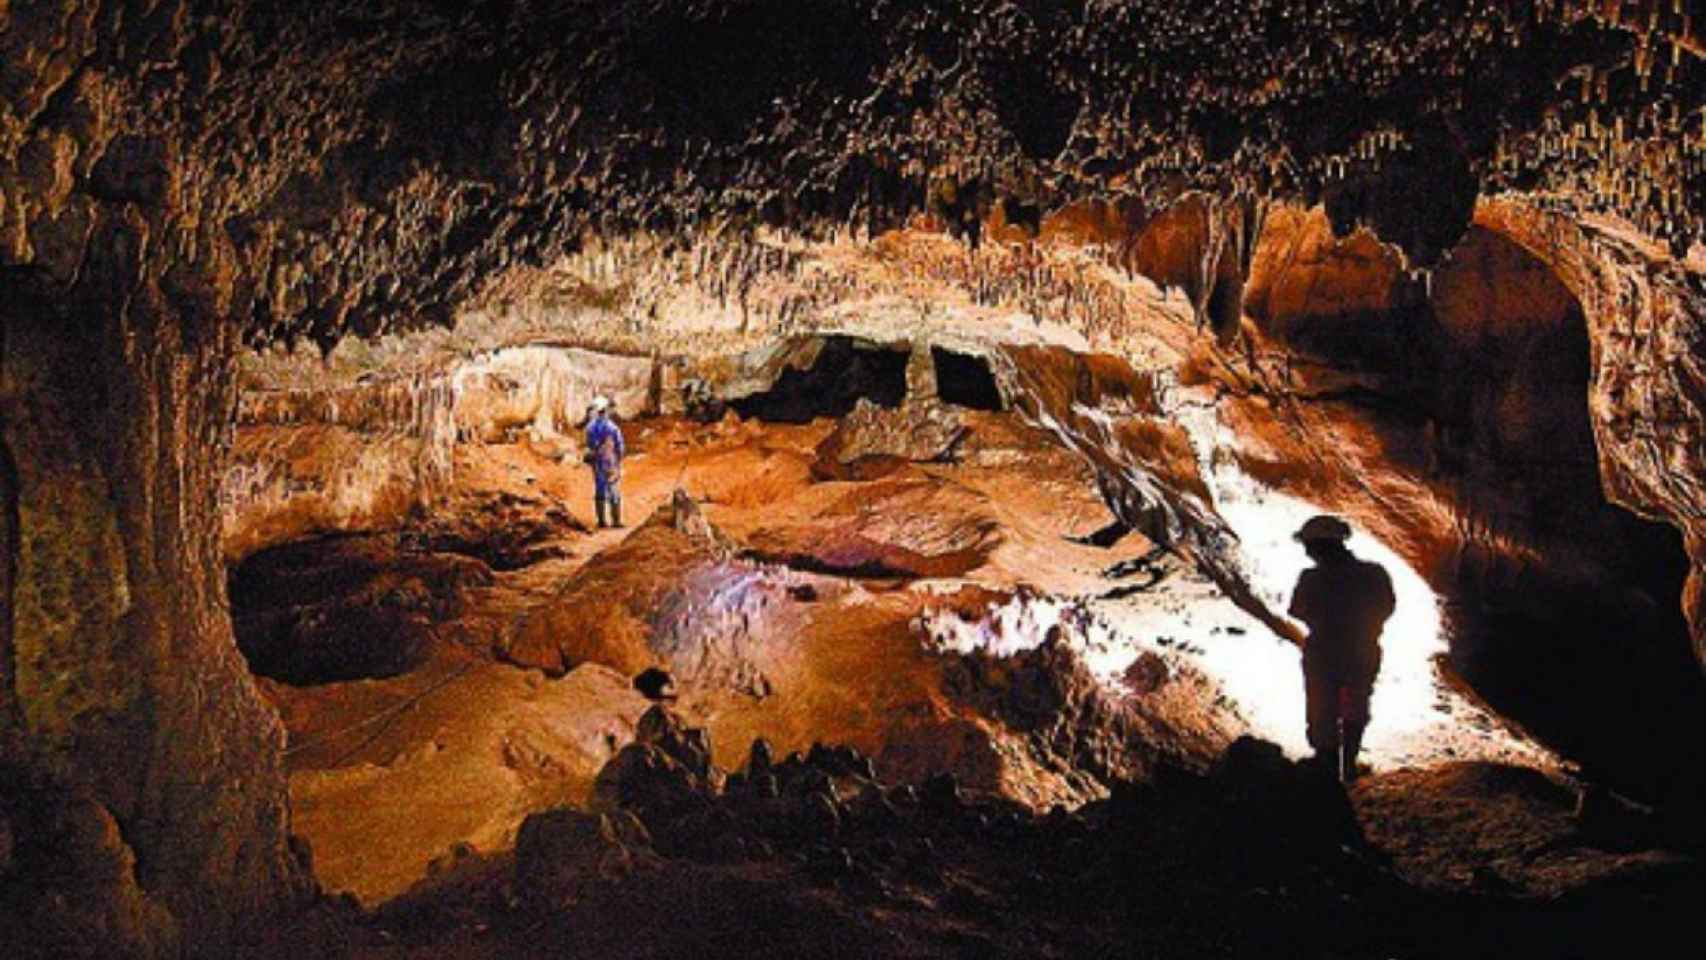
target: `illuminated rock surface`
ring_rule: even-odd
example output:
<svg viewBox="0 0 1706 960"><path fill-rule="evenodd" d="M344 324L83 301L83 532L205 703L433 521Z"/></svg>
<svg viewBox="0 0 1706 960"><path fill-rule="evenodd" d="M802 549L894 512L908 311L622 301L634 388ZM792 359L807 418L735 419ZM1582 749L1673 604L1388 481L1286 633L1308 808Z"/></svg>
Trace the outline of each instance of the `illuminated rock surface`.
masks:
<svg viewBox="0 0 1706 960"><path fill-rule="evenodd" d="M737 933L718 903L779 917L740 946L799 953L831 943L855 955L1248 952L1261 928L1334 930L1328 897L1292 911L1329 834L1275 840L1215 826L1258 817L1238 783L1308 785L1258 747L1202 776L1245 725L1295 751L1265 679L1295 670L1274 630L1295 561L1284 528L1315 508L1341 511L1401 577L1406 658L1375 706L1404 735L1370 745L1377 776L1351 798L1387 848L1516 783L1528 835L1573 843L1533 777L1437 772L1445 748L1580 779L1654 807L1612 839L1699 853L1706 623L1706 182L1701 16L1690 2L1463 4L662 0L207 4L192 0L0 2L0 919L0 946L52 956L231 956L255 938L281 950L373 948L315 887L383 899L441 864L413 915L417 931L490 929L515 953L548 928L568 948L608 952L646 918L682 919L625 941L639 955ZM512 923L493 866L528 813L583 799L641 705L621 676L655 659L682 675L684 712L730 769L759 735L786 753L820 740L855 746L889 785L947 772L1019 809L932 814L942 878L929 893L875 870L921 916L845 888L849 852L808 839L732 872L641 857L567 913ZM1559 948L1584 930L1659 927L1671 893L1698 908L1699 864L1655 855L1540 878L1499 874L1507 850L1424 849L1402 878L1427 884L1467 862L1495 872L1441 900L1334 858L1325 874L1375 897L1362 925L1315 953L1405 953L1417 928L1385 919L1447 909ZM591 392L614 394L633 435L628 531L591 533L576 424ZM985 840L981 830L1040 836L1037 878ZM957 650L1008 621L1038 628L994 653ZM1051 895L1136 884L1178 891L1178 899ZM1113 854L1173 835L1153 873ZM1054 802L1085 806L1081 827L1027 817ZM1546 907L1511 906L1500 883L1562 898ZM1262 865L1264 882L1232 890L1239 859ZM439 912L470 889L493 894L452 919ZM1013 937L1002 916L1061 916ZM677 525L677 488L703 512ZM575 622L596 596L600 630Z"/></svg>

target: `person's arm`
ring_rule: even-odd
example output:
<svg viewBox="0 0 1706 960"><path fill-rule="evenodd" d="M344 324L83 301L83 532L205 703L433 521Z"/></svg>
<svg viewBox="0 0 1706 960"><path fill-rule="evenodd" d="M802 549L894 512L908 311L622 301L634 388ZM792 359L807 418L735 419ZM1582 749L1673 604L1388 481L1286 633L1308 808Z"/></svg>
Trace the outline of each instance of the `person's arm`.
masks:
<svg viewBox="0 0 1706 960"><path fill-rule="evenodd" d="M1312 609L1312 589L1313 579L1310 571L1306 570L1301 573L1295 586L1291 602L1286 613L1293 618L1307 623L1311 619Z"/></svg>
<svg viewBox="0 0 1706 960"><path fill-rule="evenodd" d="M617 458L619 461L625 459L625 445L623 435L619 426L610 420L610 429L614 438L614 445Z"/></svg>
<svg viewBox="0 0 1706 960"><path fill-rule="evenodd" d="M1312 627L1316 614L1316 578L1313 570L1305 570L1299 576L1287 613L1292 618ZM1307 632L1301 630L1295 641L1300 647Z"/></svg>
<svg viewBox="0 0 1706 960"><path fill-rule="evenodd" d="M1379 591L1378 595L1380 615L1380 621L1383 625L1391 616L1395 610L1396 600L1391 579L1383 567L1378 566L1374 567L1379 573L1378 581Z"/></svg>

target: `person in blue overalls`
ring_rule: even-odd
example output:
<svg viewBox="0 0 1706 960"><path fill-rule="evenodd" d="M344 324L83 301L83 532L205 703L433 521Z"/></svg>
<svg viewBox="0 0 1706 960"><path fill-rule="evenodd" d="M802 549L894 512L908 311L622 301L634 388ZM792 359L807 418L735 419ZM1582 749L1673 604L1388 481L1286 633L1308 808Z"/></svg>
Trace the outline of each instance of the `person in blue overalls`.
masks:
<svg viewBox="0 0 1706 960"><path fill-rule="evenodd" d="M595 484L595 505L599 527L622 527L620 485L621 465L625 455L624 441L620 429L609 417L610 401L601 395L593 399L592 410L586 430L586 462L593 468Z"/></svg>

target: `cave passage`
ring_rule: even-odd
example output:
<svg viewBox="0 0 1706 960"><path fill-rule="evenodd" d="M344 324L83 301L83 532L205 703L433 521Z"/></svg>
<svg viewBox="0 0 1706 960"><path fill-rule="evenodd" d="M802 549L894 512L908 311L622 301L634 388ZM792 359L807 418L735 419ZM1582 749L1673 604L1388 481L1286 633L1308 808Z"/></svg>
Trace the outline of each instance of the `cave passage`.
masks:
<svg viewBox="0 0 1706 960"><path fill-rule="evenodd" d="M1497 714L1572 762L1589 778L1699 821L1706 696L1679 603L1690 562L1675 527L1648 521L1608 501L1588 400L1595 390L1592 345L1583 306L1554 269L1504 234L1476 225L1467 232L1422 299L1387 258L1343 249L1305 267L1271 261L1252 296L1259 347L1303 362L1291 388L1299 403L1283 428L1311 438L1284 458L1253 454L1255 478L1238 478L1241 487L1265 478L1274 489L1306 491L1322 510L1347 511L1385 532L1440 595L1432 628L1447 683L1466 687ZM1248 414L1243 428L1269 441L1280 431L1265 410ZM1274 500L1247 495L1220 509L1231 520ZM1275 250L1294 250L1309 228L1293 226ZM1209 475L1240 473L1232 464L1204 464ZM1286 556L1278 538L1254 559Z"/></svg>
<svg viewBox="0 0 1706 960"><path fill-rule="evenodd" d="M1690 564L1677 528L1645 519L1607 500L1601 477L1601 457L1586 400L1594 389L1592 345L1582 305L1554 270L1502 235L1478 227L1470 229L1434 283L1427 322L1416 326L1421 349L1435 365L1417 405L1435 420L1432 469L1452 481L1466 525L1447 584L1451 666L1494 709L1582 767L1583 775L1666 810L1677 831L1698 834L1706 814L1706 685L1692 655L1688 626L1679 605Z"/></svg>
<svg viewBox="0 0 1706 960"><path fill-rule="evenodd" d="M1521 724L1539 740L1579 763L1586 776L1661 809L1678 837L1701 836L1705 814L1706 688L1690 649L1687 624L1674 598L1680 595L1689 567L1679 531L1626 513L1623 520L1626 537L1642 545L1619 581L1584 584L1576 590L1524 583L1522 572L1508 568L1490 570L1449 612L1452 635L1451 664L1491 707Z"/></svg>
<svg viewBox="0 0 1706 960"><path fill-rule="evenodd" d="M930 351L936 376L939 398L945 402L977 410L998 411L1004 408L1001 393L987 361L977 357L932 345Z"/></svg>
<svg viewBox="0 0 1706 960"><path fill-rule="evenodd" d="M769 389L729 402L742 418L799 424L823 417L841 418L851 412L862 397L884 408L898 408L906 397L908 355L904 350L866 346L845 335L826 336L821 349L811 366L803 370L787 367Z"/></svg>

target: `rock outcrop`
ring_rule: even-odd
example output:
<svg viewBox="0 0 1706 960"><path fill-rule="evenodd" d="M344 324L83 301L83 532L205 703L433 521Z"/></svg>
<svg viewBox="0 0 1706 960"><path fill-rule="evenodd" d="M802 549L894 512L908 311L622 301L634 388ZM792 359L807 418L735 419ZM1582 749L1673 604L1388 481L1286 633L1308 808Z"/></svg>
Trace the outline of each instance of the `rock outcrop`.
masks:
<svg viewBox="0 0 1706 960"><path fill-rule="evenodd" d="M1687 411L1694 360L1678 342L1699 324L1686 269L1639 245L1608 238L1595 255L1591 229L1566 227L1513 201L1483 203L1470 230L1426 281L1406 273L1401 255L1364 234L1336 241L1326 213L1282 208L1270 212L1247 290L1249 318L1242 351L1201 352L1185 375L1208 381L1218 391L1224 449L1259 481L1355 517L1401 553L1448 601L1455 666L1489 701L1601 775L1678 811L1698 806L1699 777L1675 774L1674 758L1700 756L1706 747L1692 729L1659 745L1651 730L1701 710L1702 687L1690 673L1685 577L1698 580L1699 562L1683 553L1696 510L1690 481L1694 414ZM1623 331L1634 309L1655 343L1670 343L1670 362L1652 367L1630 355ZM1614 305L1617 249L1633 281L1667 293ZM1589 725L1540 689L1577 689L1597 705ZM1675 430L1651 432L1624 419L1632 402L1666 414ZM1649 520L1666 519L1685 536Z"/></svg>
<svg viewBox="0 0 1706 960"><path fill-rule="evenodd" d="M470 4L391 0L370 5L47 0L0 5L0 416L6 616L0 620L0 761L53 798L92 795L136 854L137 886L179 921L187 953L224 956L243 926L297 903L307 887L288 845L279 724L257 696L231 640L217 509L232 445L235 353L245 344L337 341L449 321L507 267L547 264L596 233L652 231L684 243L703 228L738 236L763 223L819 234L850 225L875 233L920 214L976 247L993 210L1027 236L1044 211L1117 189L1157 213L1194 188L1222 197L1322 199L1338 233L1365 223L1425 267L1468 226L1475 191L1533 191L1572 214L1615 213L1651 242L1568 238L1555 267L1585 306L1601 366L1593 386L1597 439L1613 496L1686 525L1695 565L1687 601L1700 624L1698 268L1677 266L1706 234L1700 121L1706 71L1699 26L1681 4L1475 3L1444 17L1412 4L1275 3L1266 16L1223 15L1198 3L865 2L488 0ZM1208 217L1192 305L1224 332L1240 297L1220 218ZM53 868L94 879L106 861L70 846ZM724 286L743 308L754 277L730 274ZM1155 519L1159 499L1136 483L1143 505L1123 512ZM171 947L165 936L122 946L137 954Z"/></svg>

